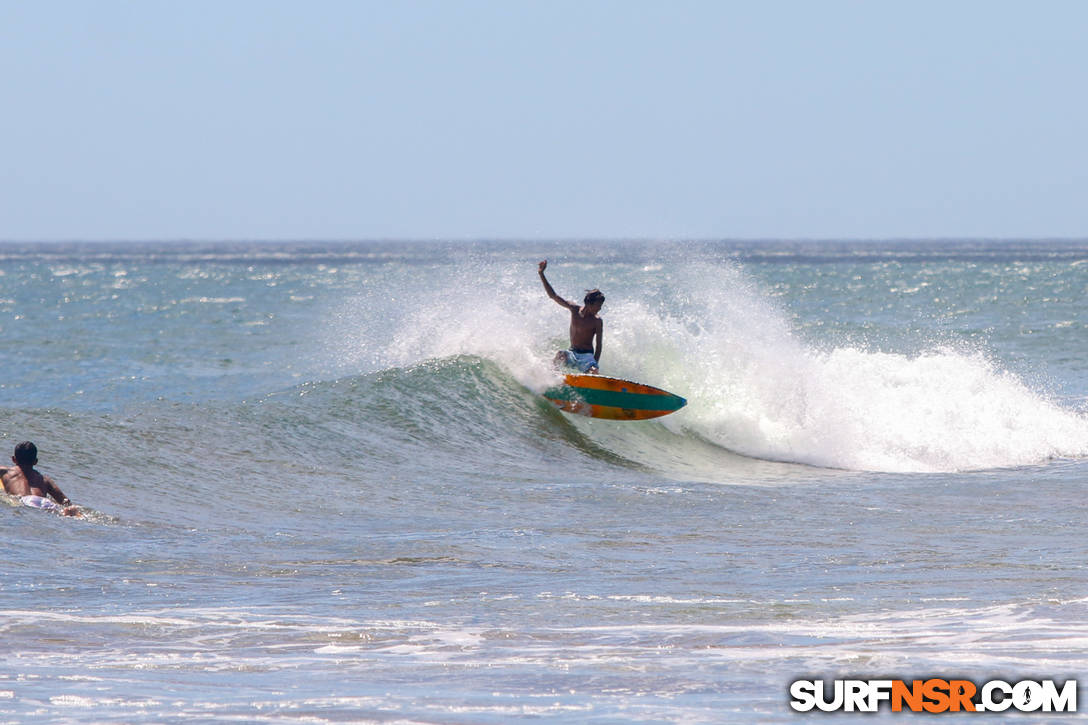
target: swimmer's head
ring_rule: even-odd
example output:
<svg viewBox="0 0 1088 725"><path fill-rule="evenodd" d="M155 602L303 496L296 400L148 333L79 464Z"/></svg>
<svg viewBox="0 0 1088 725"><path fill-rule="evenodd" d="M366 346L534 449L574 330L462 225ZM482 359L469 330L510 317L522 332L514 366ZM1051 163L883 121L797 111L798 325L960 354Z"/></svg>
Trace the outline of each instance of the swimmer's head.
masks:
<svg viewBox="0 0 1088 725"><path fill-rule="evenodd" d="M15 447L13 461L20 466L33 466L37 464L38 456L38 452L34 443L28 441L24 441Z"/></svg>
<svg viewBox="0 0 1088 725"><path fill-rule="evenodd" d="M599 289L593 289L586 292L584 299L584 303L587 305L595 305L599 306L604 304L605 297Z"/></svg>

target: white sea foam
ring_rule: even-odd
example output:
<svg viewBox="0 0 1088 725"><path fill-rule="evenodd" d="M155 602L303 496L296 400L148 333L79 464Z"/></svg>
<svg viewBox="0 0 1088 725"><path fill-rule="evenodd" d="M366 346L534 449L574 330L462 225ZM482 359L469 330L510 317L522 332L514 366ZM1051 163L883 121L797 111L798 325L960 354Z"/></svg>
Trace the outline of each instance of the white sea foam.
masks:
<svg viewBox="0 0 1088 725"><path fill-rule="evenodd" d="M152 650L101 649L90 659L97 667L182 668L203 671L237 668L288 668L302 661L349 657L357 658L353 666L364 667L386 657L407 655L465 667L556 663L633 662L648 657L677 660L794 661L817 669L860 658L885 658L891 667L926 661L975 669L1051 667L1061 671L1087 667L1088 630L1067 615L1056 619L1058 605L1016 604L891 608L835 616L809 617L800 614L777 621L686 623L671 620L670 607L689 608L690 600L647 596L647 603L657 606L660 622L647 622L641 616L616 624L582 624L480 629L421 621L342 620L336 623L291 612L277 617L280 639L252 647L253 624L263 613L245 611L224 631L220 612L200 609L189 622L196 629L167 627L176 637ZM89 656L45 649L20 653L24 658L57 664ZM315 634L322 638L369 631L380 636L347 644L315 642ZM139 621L177 622L181 619L148 612L133 617ZM78 705L78 697L68 696L54 704ZM93 618L72 618L72 625L88 626ZM1059 605L1071 608L1084 606L1081 600Z"/></svg>
<svg viewBox="0 0 1088 725"><path fill-rule="evenodd" d="M674 699L693 690L716 693L726 672L729 684L757 688L788 681L799 673L887 673L948 672L975 677L1046 671L1056 677L1084 670L1088 632L1082 624L1083 599L1061 605L1032 603L930 607L881 607L834 616L802 607L788 617L721 618L693 621L673 614L691 610L688 600L647 596L657 615L649 619L642 613L590 622L553 620L495 623L486 628L428 621L345 619L334 622L294 610L198 610L186 613L187 627L175 628L182 618L157 611L133 612L131 620L172 623L145 641L142 628L115 646L83 651L44 645L16 650L23 668L88 668L113 675L98 690L51 693L47 699L52 715L66 717L79 708L100 708L114 713L143 711L151 719L204 709L226 720L243 712L248 721L267 708L269 719L300 706L420 715L421 711L521 716L620 708L625 714L657 712L659 719L692 718L697 712ZM275 699L247 702L210 687L201 702L170 702L154 696L128 694L134 678L181 673L191 676L294 673L303 670L347 681L410 677L422 681L494 683L495 695L481 699L459 694L419 699L418 694L379 686L320 697L304 689ZM0 714L22 705L28 691L21 678L13 687ZM321 644L329 636L371 632L381 636L349 644ZM531 693L504 689L523 681L529 672L549 686ZM274 640L266 629L255 639L252 624L277 622ZM771 701L771 694L748 694L747 708ZM77 634L95 625L88 616L71 620ZM786 604L780 599L761 602L766 608ZM590 677L594 685L573 687Z"/></svg>
<svg viewBox="0 0 1088 725"><path fill-rule="evenodd" d="M728 449L756 457L846 469L889 471L946 471L1014 466L1088 454L1088 420L1081 414L1062 408L1006 370L981 351L939 347L913 355L829 344L819 349L800 340L790 328L785 315L738 272L721 271L725 284L703 301L696 318L686 315L673 319L636 308L621 311L650 333L651 349L674 349L649 361L657 369L646 369L669 388L688 391L689 407L685 415L666 420ZM627 343L633 350L639 346L634 338Z"/></svg>
<svg viewBox="0 0 1088 725"><path fill-rule="evenodd" d="M408 367L429 360L472 354L497 362L532 389L542 390L555 379L549 363L554 350L566 346L566 313L545 297L532 266L514 269L491 261L476 261L450 271L443 286L423 290L413 289L404 295L384 289L371 289L364 295L348 301L330 327L331 338L327 344L342 368L379 370L394 367Z"/></svg>

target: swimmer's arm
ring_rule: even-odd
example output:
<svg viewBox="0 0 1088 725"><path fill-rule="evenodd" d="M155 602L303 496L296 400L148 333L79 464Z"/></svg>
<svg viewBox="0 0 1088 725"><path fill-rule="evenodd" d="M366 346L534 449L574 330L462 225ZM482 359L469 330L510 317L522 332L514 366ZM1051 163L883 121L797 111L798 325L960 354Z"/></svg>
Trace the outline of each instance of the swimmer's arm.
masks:
<svg viewBox="0 0 1088 725"><path fill-rule="evenodd" d="M6 467L0 467L0 489L5 493L10 493L7 488L4 479L11 469Z"/></svg>
<svg viewBox="0 0 1088 725"><path fill-rule="evenodd" d="M46 485L47 493L58 503L64 505L70 505L71 501L67 497L59 488L49 476L43 478Z"/></svg>
<svg viewBox="0 0 1088 725"><path fill-rule="evenodd" d="M577 311L580 307L560 297L554 290L544 275L544 271L547 265L547 260L539 262L539 275L547 294L550 299L572 311Z"/></svg>

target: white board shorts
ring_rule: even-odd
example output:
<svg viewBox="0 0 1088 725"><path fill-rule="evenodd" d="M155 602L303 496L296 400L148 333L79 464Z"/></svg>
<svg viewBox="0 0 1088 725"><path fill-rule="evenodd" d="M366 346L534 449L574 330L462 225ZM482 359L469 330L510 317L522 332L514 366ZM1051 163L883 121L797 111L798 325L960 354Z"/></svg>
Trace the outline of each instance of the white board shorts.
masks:
<svg viewBox="0 0 1088 725"><path fill-rule="evenodd" d="M24 495L19 500L26 506L55 511L63 511L63 507L50 499L43 497L32 495Z"/></svg>
<svg viewBox="0 0 1088 725"><path fill-rule="evenodd" d="M583 373L587 372L592 368L598 368L598 363L592 352L577 352L569 349L565 351L567 365L578 370Z"/></svg>

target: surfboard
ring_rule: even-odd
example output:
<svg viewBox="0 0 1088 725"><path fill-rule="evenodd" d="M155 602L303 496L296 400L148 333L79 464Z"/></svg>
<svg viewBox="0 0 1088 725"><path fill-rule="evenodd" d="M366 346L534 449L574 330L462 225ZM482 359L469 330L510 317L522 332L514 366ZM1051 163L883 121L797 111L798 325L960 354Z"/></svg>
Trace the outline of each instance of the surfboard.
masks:
<svg viewBox="0 0 1088 725"><path fill-rule="evenodd" d="M625 421L645 420L663 416L676 411L685 406L687 401L681 397L656 387L622 379L593 374L566 374L563 383L544 391L543 396L563 411L573 414L602 419Z"/></svg>

